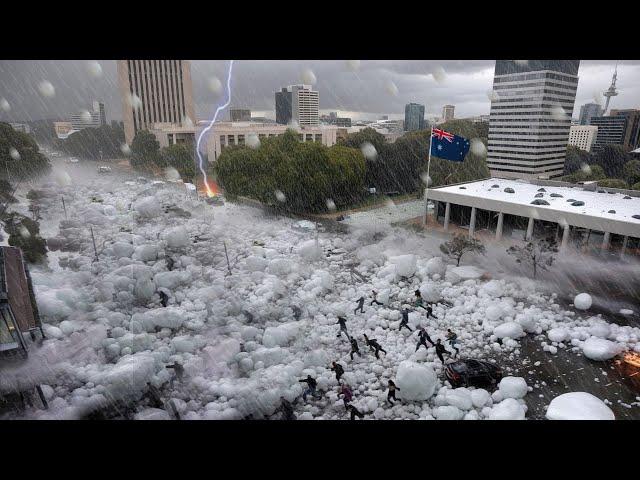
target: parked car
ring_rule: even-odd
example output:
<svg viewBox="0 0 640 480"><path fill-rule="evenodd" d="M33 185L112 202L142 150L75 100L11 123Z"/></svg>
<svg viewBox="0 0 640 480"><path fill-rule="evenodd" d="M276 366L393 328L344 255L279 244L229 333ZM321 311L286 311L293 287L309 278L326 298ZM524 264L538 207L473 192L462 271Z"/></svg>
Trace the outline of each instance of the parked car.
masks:
<svg viewBox="0 0 640 480"><path fill-rule="evenodd" d="M107 166L99 166L98 169L98 173L108 173L112 171L111 167Z"/></svg>
<svg viewBox="0 0 640 480"><path fill-rule="evenodd" d="M502 378L502 371L500 367L489 362L473 359L464 359L448 364L445 368L445 376L454 388L472 386L480 388L495 386Z"/></svg>

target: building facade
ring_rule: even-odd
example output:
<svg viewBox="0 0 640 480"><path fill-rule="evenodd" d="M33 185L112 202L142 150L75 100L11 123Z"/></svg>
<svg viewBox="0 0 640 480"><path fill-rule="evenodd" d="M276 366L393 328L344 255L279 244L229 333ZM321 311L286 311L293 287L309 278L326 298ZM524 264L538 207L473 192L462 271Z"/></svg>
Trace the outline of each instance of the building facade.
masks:
<svg viewBox="0 0 640 480"><path fill-rule="evenodd" d="M595 117L602 116L603 110L599 104L595 103L588 103L580 106L579 123L581 125L590 125L590 118Z"/></svg>
<svg viewBox="0 0 640 480"><path fill-rule="evenodd" d="M29 125L24 123L10 123L11 127L15 130L23 133L28 134L32 131Z"/></svg>
<svg viewBox="0 0 640 480"><path fill-rule="evenodd" d="M92 111L85 111L71 115L70 119L73 130L81 130L87 128L97 128L107 124L104 103L95 100L92 105Z"/></svg>
<svg viewBox="0 0 640 480"><path fill-rule="evenodd" d="M208 133L207 142L207 153L209 162L215 162L226 147L247 144L248 137L255 137L259 140L284 134L289 128L297 132L300 140L304 142L314 141L327 146L336 145L338 128L333 126L290 126L249 122L216 122Z"/></svg>
<svg viewBox="0 0 640 480"><path fill-rule="evenodd" d="M58 139L66 139L70 134L75 132L71 123L66 121L60 121L58 122L53 122L54 130Z"/></svg>
<svg viewBox="0 0 640 480"><path fill-rule="evenodd" d="M622 146L627 151L632 150L640 146L640 110L634 109L612 109L610 112L610 116L624 116L627 120L626 128Z"/></svg>
<svg viewBox="0 0 640 480"><path fill-rule="evenodd" d="M196 121L193 99L190 69L190 62L185 60L118 60L117 64L119 88L122 99L125 140L129 145L138 131L148 129L156 123L170 123L176 125L189 124L194 125Z"/></svg>
<svg viewBox="0 0 640 480"><path fill-rule="evenodd" d="M599 117L592 117L590 120L591 125L597 126L598 130L597 138L593 148L594 151L599 151L606 145L623 145L627 127L627 118L623 116L601 116Z"/></svg>
<svg viewBox="0 0 640 480"><path fill-rule="evenodd" d="M568 144L576 147L584 151L590 152L596 140L598 132L598 126L592 125L572 125L570 128Z"/></svg>
<svg viewBox="0 0 640 480"><path fill-rule="evenodd" d="M525 64L511 60L497 60L496 65L490 115L487 162L491 175L512 178L550 178L562 175L578 81L579 60L530 60Z"/></svg>
<svg viewBox="0 0 640 480"><path fill-rule="evenodd" d="M291 85L292 93L292 120L300 126L319 126L319 92L312 90L311 85Z"/></svg>
<svg viewBox="0 0 640 480"><path fill-rule="evenodd" d="M453 105L445 105L443 108L442 117L442 121L445 122L449 121L454 119L454 114L455 106Z"/></svg>
<svg viewBox="0 0 640 480"><path fill-rule="evenodd" d="M276 123L283 125L291 124L292 118L292 92L287 88L282 88L281 91L275 93L275 103L276 119Z"/></svg>
<svg viewBox="0 0 640 480"><path fill-rule="evenodd" d="M426 128L424 116L425 112L425 106L423 105L412 103L405 105L404 131L411 131L422 130Z"/></svg>
<svg viewBox="0 0 640 480"><path fill-rule="evenodd" d="M230 122L242 122L251 121L251 110L247 109L239 109L235 108L230 110Z"/></svg>
<svg viewBox="0 0 640 480"><path fill-rule="evenodd" d="M180 125L169 123L157 123L148 127L149 132L153 134L158 141L161 148L167 147L176 144L182 144L191 147L195 146L195 136L198 129L194 126L186 125Z"/></svg>

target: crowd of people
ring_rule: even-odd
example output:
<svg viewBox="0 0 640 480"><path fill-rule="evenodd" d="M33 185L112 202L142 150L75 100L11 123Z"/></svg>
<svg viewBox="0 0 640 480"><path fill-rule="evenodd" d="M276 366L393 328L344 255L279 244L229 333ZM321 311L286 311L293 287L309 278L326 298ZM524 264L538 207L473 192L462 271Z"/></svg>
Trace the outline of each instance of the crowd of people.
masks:
<svg viewBox="0 0 640 480"><path fill-rule="evenodd" d="M427 341L434 348L436 355L442 364L446 364L442 354L446 354L451 358L456 358L459 353L457 334L450 329L447 329L446 340L456 353L452 353L446 349L440 338L433 342L424 325L417 328L418 340L415 351L417 352L421 345L428 349ZM334 360L330 367L338 383L338 397L342 398L346 411L352 420L365 417L352 402L353 398L353 392L350 387L342 378L345 372L344 366ZM357 339L349 333L347 326L347 318L338 315L336 325L340 325L336 337L341 339L343 334L349 342L351 349L349 353L350 359L353 360L355 354L362 358ZM309 375L305 378L298 381L307 385L302 394L302 399L305 403L310 395L314 399L321 398L316 379ZM282 420L295 420L294 408L291 402L281 396L281 406L273 413L282 413ZM424 303L420 290L414 292L415 297L414 306L425 310L428 318L439 319L433 313L431 302ZM369 352L374 354L376 359L380 359L380 352L387 354L386 350L374 339L363 333L364 343L369 347ZM392 405L397 401L396 391L401 391L390 378L387 383L387 402ZM410 332L414 332L409 325L409 314L411 310L406 304L401 311L400 332L404 328ZM356 300L354 315L364 312L365 297L362 296ZM372 299L369 305L384 305L377 298L378 293L372 289Z"/></svg>

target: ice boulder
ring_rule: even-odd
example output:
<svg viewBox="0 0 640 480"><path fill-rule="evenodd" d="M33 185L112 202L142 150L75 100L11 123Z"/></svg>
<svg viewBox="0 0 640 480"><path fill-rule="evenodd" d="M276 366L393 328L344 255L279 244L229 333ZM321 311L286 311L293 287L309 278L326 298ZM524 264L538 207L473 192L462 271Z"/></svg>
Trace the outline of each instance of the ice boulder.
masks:
<svg viewBox="0 0 640 480"><path fill-rule="evenodd" d="M269 263L267 259L257 256L253 255L246 258L245 263L247 270L252 271L264 271Z"/></svg>
<svg viewBox="0 0 640 480"><path fill-rule="evenodd" d="M502 394L503 398L507 399L508 398L521 399L526 395L528 391L528 387L526 382L524 378L520 377L507 376L503 378L500 382L498 386L499 390Z"/></svg>
<svg viewBox="0 0 640 480"><path fill-rule="evenodd" d="M134 420L171 420L171 418L167 411L162 409L154 408L148 408L139 412L134 415Z"/></svg>
<svg viewBox="0 0 640 480"><path fill-rule="evenodd" d="M491 397L488 391L481 389L476 389L471 392L471 399L474 407L481 408L486 405L489 401Z"/></svg>
<svg viewBox="0 0 640 480"><path fill-rule="evenodd" d="M525 336L524 331L520 323L514 322L505 322L494 329L494 334L499 338L509 338L516 339Z"/></svg>
<svg viewBox="0 0 640 480"><path fill-rule="evenodd" d="M569 337L569 332L564 328L554 328L547 331L547 336L551 342L562 342L566 341Z"/></svg>
<svg viewBox="0 0 640 480"><path fill-rule="evenodd" d="M270 261L268 268L269 273L275 275L286 275L290 273L293 269L293 265L290 259L283 258L277 258Z"/></svg>
<svg viewBox="0 0 640 480"><path fill-rule="evenodd" d="M377 244L363 246L356 251L356 256L361 262L366 261L370 261L375 264L379 266L383 265L386 259L385 255L381 251Z"/></svg>
<svg viewBox="0 0 640 480"><path fill-rule="evenodd" d="M137 321L141 324L145 331L150 332L155 331L156 327L176 329L183 325L184 319L184 312L181 308L168 306L170 307L160 308L148 310L144 312L134 314L131 318L132 324Z"/></svg>
<svg viewBox="0 0 640 480"><path fill-rule="evenodd" d="M134 257L144 262L157 260L158 250L157 245L149 244L145 244L137 247L134 252Z"/></svg>
<svg viewBox="0 0 640 480"><path fill-rule="evenodd" d="M588 310L592 305L592 296L586 293L582 293L575 296L574 301L574 305L576 309L583 310Z"/></svg>
<svg viewBox="0 0 640 480"><path fill-rule="evenodd" d="M449 405L456 407L462 410L470 410L473 408L473 404L471 396L471 392L465 388L458 388L453 390L447 390L446 395L446 400Z"/></svg>
<svg viewBox="0 0 640 480"><path fill-rule="evenodd" d="M524 420L525 418L526 411L524 406L514 398L507 398L496 405L492 408L488 418L491 420Z"/></svg>
<svg viewBox="0 0 640 480"><path fill-rule="evenodd" d="M179 227L175 227L167 231L166 236L166 241L168 246L172 248L179 248L187 246L189 242L189 237L185 228L180 226Z"/></svg>
<svg viewBox="0 0 640 480"><path fill-rule="evenodd" d="M298 254L303 258L308 261L315 261L320 260L323 256L322 250L315 240L309 240L302 243L298 248Z"/></svg>
<svg viewBox="0 0 640 480"><path fill-rule="evenodd" d="M461 267L454 267L449 270L451 272L462 280L475 279L479 279L484 274L481 270L476 267L472 266L463 266Z"/></svg>
<svg viewBox="0 0 640 480"><path fill-rule="evenodd" d="M437 302L442 299L442 287L438 284L434 282L428 282L420 286L420 290L422 298L427 302Z"/></svg>
<svg viewBox="0 0 640 480"><path fill-rule="evenodd" d="M438 420L460 420L464 417L464 412L455 406L448 405L446 406L442 406L436 407L433 411L434 417Z"/></svg>
<svg viewBox="0 0 640 480"><path fill-rule="evenodd" d="M546 412L546 418L552 420L615 420L615 416L613 412L603 401L591 394L586 392L571 392L560 395L552 400Z"/></svg>
<svg viewBox="0 0 640 480"><path fill-rule="evenodd" d="M166 288L172 290L176 288L180 285L188 283L190 279L190 273L187 271L180 271L175 270L171 271L167 271L158 273L154 277L154 281L157 286L161 288Z"/></svg>
<svg viewBox="0 0 640 480"><path fill-rule="evenodd" d="M414 275L416 270L417 263L417 259L415 255L409 254L407 255L403 255L391 257L389 258L389 262L395 266L395 271L397 276L404 277L410 277Z"/></svg>
<svg viewBox="0 0 640 480"><path fill-rule="evenodd" d="M479 293L495 298L500 297L504 295L504 290L502 282L497 280L491 280L485 284L480 288Z"/></svg>
<svg viewBox="0 0 640 480"><path fill-rule="evenodd" d="M437 274L441 276L441 277L445 275L446 271L446 264L442 258L438 256L439 257L434 257L430 259L426 262L426 273L429 275L433 275Z"/></svg>
<svg viewBox="0 0 640 480"><path fill-rule="evenodd" d="M611 333L610 325L603 321L599 322L595 323L589 327L589 332L592 336L602 338L608 338Z"/></svg>
<svg viewBox="0 0 640 480"><path fill-rule="evenodd" d="M301 327L299 322L291 322L275 327L269 327L264 330L262 342L265 347L270 348L278 346L285 346L298 336Z"/></svg>
<svg viewBox="0 0 640 480"><path fill-rule="evenodd" d="M161 211L161 206L155 197L144 197L136 202L134 205L134 208L138 214L142 217L148 218L152 218L160 215Z"/></svg>
<svg viewBox="0 0 640 480"><path fill-rule="evenodd" d="M411 361L402 361L398 368L395 382L400 390L400 397L404 400L425 400L431 397L435 390L438 380L434 371L431 367Z"/></svg>
<svg viewBox="0 0 640 480"><path fill-rule="evenodd" d="M503 311L500 305L491 305L486 309L485 314L486 318L492 321L496 321L500 319L503 315Z"/></svg>
<svg viewBox="0 0 640 480"><path fill-rule="evenodd" d="M621 350L618 344L602 338L595 337L591 337L585 341L582 346L583 354L589 359L597 361L603 361L608 360L616 356Z"/></svg>
<svg viewBox="0 0 640 480"><path fill-rule="evenodd" d="M128 243L120 242L116 242L111 246L113 253L116 258L120 258L131 257L134 251L134 246Z"/></svg>

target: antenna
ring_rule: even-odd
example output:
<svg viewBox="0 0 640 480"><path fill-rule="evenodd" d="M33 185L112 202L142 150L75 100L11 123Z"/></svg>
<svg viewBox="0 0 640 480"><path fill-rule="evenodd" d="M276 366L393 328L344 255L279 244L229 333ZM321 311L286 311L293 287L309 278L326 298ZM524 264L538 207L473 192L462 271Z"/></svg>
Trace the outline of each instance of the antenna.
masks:
<svg viewBox="0 0 640 480"><path fill-rule="evenodd" d="M608 90L603 93L603 95L606 99L605 105L601 116L605 116L607 110L610 102L611 98L618 95L616 88L617 74L617 61L612 78L612 82Z"/></svg>

